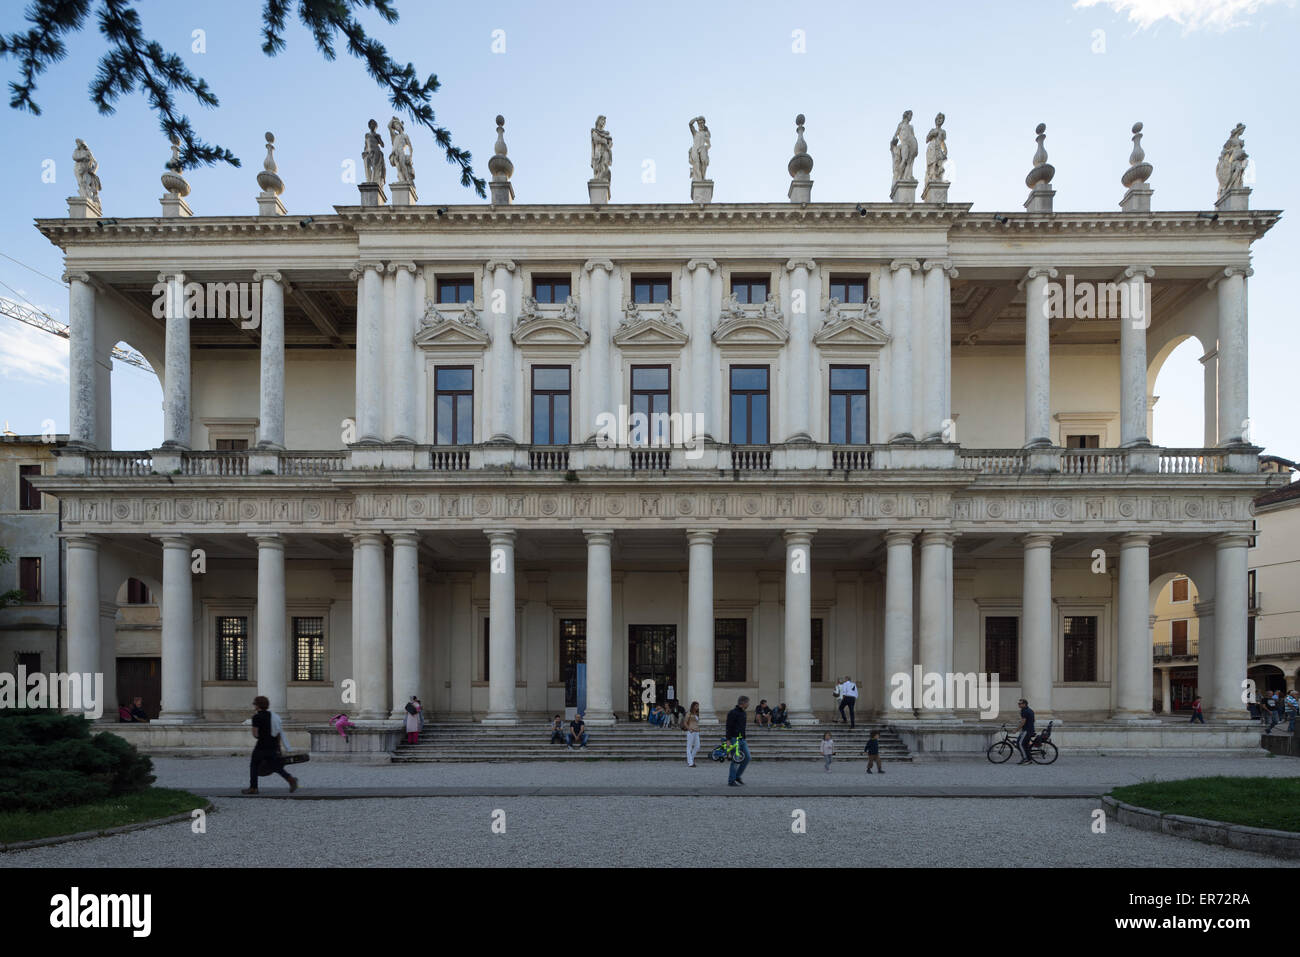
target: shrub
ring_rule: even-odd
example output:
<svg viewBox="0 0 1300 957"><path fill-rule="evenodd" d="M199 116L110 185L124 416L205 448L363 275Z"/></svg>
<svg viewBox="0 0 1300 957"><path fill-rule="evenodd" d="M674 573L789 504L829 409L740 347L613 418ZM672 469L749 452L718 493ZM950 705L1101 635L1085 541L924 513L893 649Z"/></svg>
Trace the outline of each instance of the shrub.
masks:
<svg viewBox="0 0 1300 957"><path fill-rule="evenodd" d="M146 790L154 780L151 760L114 733L102 732L91 738L91 722L80 716L36 710L0 710L0 807L17 810L41 810L78 805L103 798Z"/></svg>

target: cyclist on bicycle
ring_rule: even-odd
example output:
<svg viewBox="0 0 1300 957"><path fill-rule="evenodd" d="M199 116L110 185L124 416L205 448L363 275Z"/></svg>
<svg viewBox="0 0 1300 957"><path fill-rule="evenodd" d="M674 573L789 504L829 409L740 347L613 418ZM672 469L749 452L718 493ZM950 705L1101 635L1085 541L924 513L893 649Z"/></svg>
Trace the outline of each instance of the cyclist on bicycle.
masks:
<svg viewBox="0 0 1300 957"><path fill-rule="evenodd" d="M738 763L733 761L729 765L729 786L743 786L743 774L748 765L750 757L748 748L744 738L747 720L746 710L750 699L746 696L740 696L736 706L727 715L725 732L727 740L736 742L743 755L743 759Z"/></svg>
<svg viewBox="0 0 1300 957"><path fill-rule="evenodd" d="M1035 730L1034 724L1035 716L1026 699L1018 699L1021 720L1018 726L1017 744L1022 754L1022 760L1018 763L1022 765L1031 763L1030 750Z"/></svg>

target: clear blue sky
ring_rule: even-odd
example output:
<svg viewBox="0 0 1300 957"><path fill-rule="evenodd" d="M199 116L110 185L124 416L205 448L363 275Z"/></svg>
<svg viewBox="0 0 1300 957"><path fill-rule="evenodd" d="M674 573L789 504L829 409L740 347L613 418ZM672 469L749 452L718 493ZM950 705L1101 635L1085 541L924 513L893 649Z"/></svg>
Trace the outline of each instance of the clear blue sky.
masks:
<svg viewBox="0 0 1300 957"><path fill-rule="evenodd" d="M1242 0L1096 0L1081 8L1066 0L985 3L733 2L436 4L397 0L402 19L391 27L369 13L362 20L394 57L442 80L433 108L486 178L497 112L504 113L518 202L585 202L591 121L604 112L614 137L613 202L686 202L688 118L703 113L714 135L710 169L719 202L785 200L795 113L805 112L817 201L886 201L889 183L888 141L902 109L914 109L922 134L937 110L947 115L953 199L987 210L1022 208L1036 122L1046 122L1058 210L1117 210L1133 121L1144 121L1156 210L1208 209L1214 201L1216 155L1234 122L1246 123L1245 143L1255 165L1253 207L1297 210L1300 182L1287 167L1297 154L1295 95L1299 12L1289 0L1264 2L1221 22ZM383 93L341 46L335 63L323 62L303 28L290 24L287 51L272 59L260 53L260 2L141 2L145 32L181 56L222 101L214 111L180 99L203 138L233 149L245 165L190 171L194 214L254 214L263 131L273 130L290 214L310 214L357 202L356 188L341 180L342 163L358 158L366 120L393 115ZM0 179L5 191L0 227L0 296L20 294L59 318L67 317L60 253L34 230L32 219L64 215L75 186L70 156L75 136L84 138L98 158L105 217L158 216L159 176L169 152L142 95L124 99L114 116L99 116L86 93L104 43L93 30L72 39L68 58L43 75L35 97L45 113L35 118L0 105ZM1290 265L1300 259L1293 213L1257 245L1250 294L1252 415L1256 442L1289 458L1300 454L1293 414L1299 334L1293 319ZM68 431L67 343L0 317L0 416L15 432L38 433L45 418ZM1167 446L1200 446L1201 370L1190 342L1173 355L1158 383L1156 439ZM161 440L161 393L153 376L117 363L114 374L114 445L150 449ZM422 203L475 202L424 130L409 123ZM26 29L15 2L0 11L0 32ZM656 163L656 182L641 182L645 159ZM42 182L43 162L55 161L56 183ZM17 76L13 60L0 60L0 79ZM505 53L492 52L496 30L504 31ZM807 52L794 53L795 31L803 31ZM1180 23L1151 11L1178 10ZM207 52L192 52L199 29Z"/></svg>

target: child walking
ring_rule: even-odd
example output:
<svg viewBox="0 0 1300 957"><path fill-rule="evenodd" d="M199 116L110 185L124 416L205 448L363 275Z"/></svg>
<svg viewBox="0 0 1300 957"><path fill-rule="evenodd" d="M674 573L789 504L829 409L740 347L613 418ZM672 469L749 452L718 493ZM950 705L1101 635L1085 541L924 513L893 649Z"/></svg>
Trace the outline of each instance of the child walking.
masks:
<svg viewBox="0 0 1300 957"><path fill-rule="evenodd" d="M820 745L820 749L824 759L824 770L829 773L834 753L834 745L831 733L827 730Z"/></svg>
<svg viewBox="0 0 1300 957"><path fill-rule="evenodd" d="M879 731L872 731L864 750L868 757L866 773L872 773L873 762L881 774L885 773L881 764L879 749Z"/></svg>

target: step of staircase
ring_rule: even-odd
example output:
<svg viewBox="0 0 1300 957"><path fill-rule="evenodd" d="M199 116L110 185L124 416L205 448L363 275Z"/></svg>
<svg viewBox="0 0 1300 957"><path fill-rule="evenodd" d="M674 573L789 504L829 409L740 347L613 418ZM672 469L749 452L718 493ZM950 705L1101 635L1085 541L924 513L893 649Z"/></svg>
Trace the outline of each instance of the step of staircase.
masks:
<svg viewBox="0 0 1300 957"><path fill-rule="evenodd" d="M401 743L392 757L393 763L562 761L579 759L596 760L683 761L686 738L681 730L658 728L637 722L590 729L589 749L583 751L549 743L550 731L544 726L492 727L465 721L427 724L417 744ZM831 730L838 761L866 761L864 749L872 729L880 732L880 750L883 761L911 761L911 756L896 732L886 727L862 724L855 729L827 725L789 729L750 729L747 739L752 757L759 760L796 761L819 761L821 739L826 730ZM722 727L701 731L701 760L708 761L708 754L722 739Z"/></svg>

